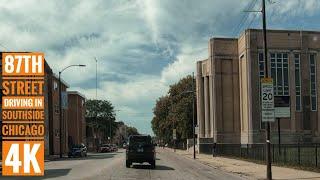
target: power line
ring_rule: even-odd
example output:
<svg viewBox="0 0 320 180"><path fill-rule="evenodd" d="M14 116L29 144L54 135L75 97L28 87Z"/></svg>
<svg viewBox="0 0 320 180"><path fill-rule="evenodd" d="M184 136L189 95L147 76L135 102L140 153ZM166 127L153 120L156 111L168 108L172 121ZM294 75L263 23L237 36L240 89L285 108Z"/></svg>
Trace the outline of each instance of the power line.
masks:
<svg viewBox="0 0 320 180"><path fill-rule="evenodd" d="M259 13L255 13L255 14L250 22L247 27L247 28L251 28L250 27L256 18L258 14Z"/></svg>
<svg viewBox="0 0 320 180"><path fill-rule="evenodd" d="M247 12L246 15L245 13L243 17L242 15L242 20L241 18L240 22L233 31L233 35L236 36L237 36L245 23L248 19L249 15ZM252 9L254 6L255 8L255 6L257 2L257 0L252 0L247 7L245 7L243 11L246 11Z"/></svg>

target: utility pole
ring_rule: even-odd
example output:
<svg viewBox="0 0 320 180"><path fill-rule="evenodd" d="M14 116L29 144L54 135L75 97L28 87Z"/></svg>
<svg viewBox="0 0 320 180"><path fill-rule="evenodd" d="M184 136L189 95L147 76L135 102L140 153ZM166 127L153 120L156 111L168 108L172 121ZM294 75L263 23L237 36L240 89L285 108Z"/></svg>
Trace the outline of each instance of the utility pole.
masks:
<svg viewBox="0 0 320 180"><path fill-rule="evenodd" d="M95 97L97 101L97 95L98 81L98 74L97 70L98 66L98 61L96 57L95 56L96 68L96 92Z"/></svg>
<svg viewBox="0 0 320 180"><path fill-rule="evenodd" d="M98 61L96 57L94 57L94 59L96 63L96 91L95 98L96 106L98 105L97 96L97 89L98 83L97 78L98 80L97 75L98 75L97 70ZM98 121L97 119L98 111L97 113L97 109L96 107L95 117L95 123L99 122ZM99 147L98 146L100 145L95 143L97 150ZM94 129L96 128L92 127L93 133L94 135ZM100 144L100 139L99 142ZM96 140L95 141L96 143Z"/></svg>
<svg viewBox="0 0 320 180"><path fill-rule="evenodd" d="M268 63L268 57L267 40L266 21L266 15L265 0L262 0L262 11L263 29L264 48L265 72L265 78L269 78ZM267 180L271 180L272 178L271 159L271 150L270 145L271 147L270 138L270 122L266 122L267 127L266 134L266 155L267 173Z"/></svg>
<svg viewBox="0 0 320 180"><path fill-rule="evenodd" d="M192 96L193 112L192 114L193 118L193 158L196 159L195 142L196 144L195 139L195 107L194 103L195 103L194 99L195 97L194 82L194 71L192 74L192 79L193 77L192 82Z"/></svg>

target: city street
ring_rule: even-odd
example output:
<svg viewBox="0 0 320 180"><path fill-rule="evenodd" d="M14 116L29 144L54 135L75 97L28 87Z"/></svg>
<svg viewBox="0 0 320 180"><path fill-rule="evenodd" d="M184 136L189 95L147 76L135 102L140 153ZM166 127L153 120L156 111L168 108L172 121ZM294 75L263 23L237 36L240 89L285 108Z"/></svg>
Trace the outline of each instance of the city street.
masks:
<svg viewBox="0 0 320 180"><path fill-rule="evenodd" d="M124 164L125 158L125 153L123 149L116 153L90 153L87 158L80 159L80 158L67 159L47 162L45 166L45 177L32 177L28 178L18 177L0 177L0 179L115 179L126 179L130 180L139 179L161 179L165 180L170 179L196 180L201 179L201 180L210 179L226 179L230 180L235 179L241 179L241 177L218 170L200 163L189 158L184 157L172 152L157 148L157 162L156 169L150 169L149 165L145 164L141 165L139 164L135 164L130 168L126 168Z"/></svg>

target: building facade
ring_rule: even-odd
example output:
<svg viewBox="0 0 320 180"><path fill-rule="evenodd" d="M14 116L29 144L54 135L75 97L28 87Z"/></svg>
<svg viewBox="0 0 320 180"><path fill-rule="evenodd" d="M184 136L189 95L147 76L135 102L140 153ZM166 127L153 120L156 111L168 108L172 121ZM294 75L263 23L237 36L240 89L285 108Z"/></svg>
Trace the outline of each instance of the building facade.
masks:
<svg viewBox="0 0 320 180"><path fill-rule="evenodd" d="M85 104L85 96L76 91L69 91L68 94L68 104L70 104L68 107L68 135L69 147L75 144L79 144L82 143L86 144L86 126L85 115L86 111Z"/></svg>
<svg viewBox="0 0 320 180"><path fill-rule="evenodd" d="M261 143L265 142L265 124L261 122L260 79L264 77L265 73L263 50L263 36L261 30L253 29L248 29L241 34L239 38L212 38L209 42L209 54L208 59L197 62L197 106L199 133L199 152L204 151L209 148L208 144L217 143L237 143L246 144ZM273 79L274 87L274 94L279 98L285 98L290 100L289 108L290 110L289 117L283 118L279 118L281 138L282 143L305 143L320 142L320 101L319 96L320 76L316 75L320 72L320 32L308 31L267 30L268 54L268 65L269 73ZM277 141L277 123L271 123L271 128L272 142Z"/></svg>
<svg viewBox="0 0 320 180"><path fill-rule="evenodd" d="M59 107L59 80L57 75L53 74L51 75L48 83L49 85L48 89L50 89L48 93L49 93L49 105L50 103L49 112L50 116L49 117L49 136L50 148L49 146L50 155L56 155L60 154L60 137L61 135L63 147L62 148L62 153L65 153L64 154L68 152L68 140L67 127L68 109L62 109L62 118L61 129L62 131L60 135L60 121L59 112L60 114ZM69 86L65 81L61 80L61 87L62 92L66 92Z"/></svg>

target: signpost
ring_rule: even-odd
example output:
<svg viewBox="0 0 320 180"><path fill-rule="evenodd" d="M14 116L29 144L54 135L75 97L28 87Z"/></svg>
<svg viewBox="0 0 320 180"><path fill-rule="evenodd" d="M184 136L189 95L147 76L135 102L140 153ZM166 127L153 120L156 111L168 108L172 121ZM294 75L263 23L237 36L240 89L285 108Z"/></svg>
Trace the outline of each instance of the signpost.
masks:
<svg viewBox="0 0 320 180"><path fill-rule="evenodd" d="M261 81L261 96L262 118L262 122L274 122L275 120L274 101L273 82L272 78L262 78Z"/></svg>
<svg viewBox="0 0 320 180"><path fill-rule="evenodd" d="M176 140L177 138L176 133L176 129L173 129L173 140Z"/></svg>
<svg viewBox="0 0 320 180"><path fill-rule="evenodd" d="M199 127L198 126L199 125L195 126L195 134L197 134L198 136L199 132Z"/></svg>
<svg viewBox="0 0 320 180"><path fill-rule="evenodd" d="M173 129L173 134L174 148L174 152L176 152L176 141L177 137L176 133L176 129Z"/></svg>
<svg viewBox="0 0 320 180"><path fill-rule="evenodd" d="M290 96L276 96L274 97L275 111L275 116L277 120L278 128L278 150L280 156L281 154L281 135L280 130L281 132L280 123L280 118L290 118Z"/></svg>

